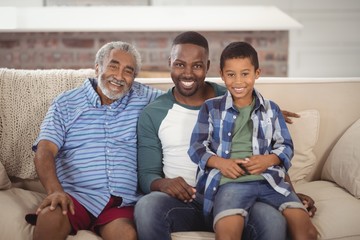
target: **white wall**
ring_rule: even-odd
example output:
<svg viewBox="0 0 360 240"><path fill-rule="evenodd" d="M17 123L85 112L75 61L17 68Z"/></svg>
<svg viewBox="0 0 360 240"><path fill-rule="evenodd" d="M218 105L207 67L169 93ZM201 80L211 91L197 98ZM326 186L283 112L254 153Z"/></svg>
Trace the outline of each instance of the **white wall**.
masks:
<svg viewBox="0 0 360 240"><path fill-rule="evenodd" d="M0 6L6 6L23 7L40 7L44 5L43 2L45 1L41 0L0 0Z"/></svg>
<svg viewBox="0 0 360 240"><path fill-rule="evenodd" d="M304 28L300 30L293 30L290 33L289 50L289 69L288 74L292 77L360 77L360 0L288 0L212 0L151 0L152 5L272 5L276 6L303 24ZM44 0L0 0L0 6L38 6L42 4ZM201 13L202 17L207 13Z"/></svg>
<svg viewBox="0 0 360 240"><path fill-rule="evenodd" d="M360 0L354 0L267 0L224 0L220 1L216 0L152 0L152 5L177 5L181 4L194 5L272 5L276 6L303 24L304 28L300 30L293 30L290 33L289 50L289 69L288 74L292 77L353 77L360 76Z"/></svg>

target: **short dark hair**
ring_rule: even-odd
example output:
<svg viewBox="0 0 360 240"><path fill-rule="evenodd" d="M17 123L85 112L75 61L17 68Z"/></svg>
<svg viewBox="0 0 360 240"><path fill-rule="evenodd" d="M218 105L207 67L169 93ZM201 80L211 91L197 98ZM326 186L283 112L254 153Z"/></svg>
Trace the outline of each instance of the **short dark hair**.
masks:
<svg viewBox="0 0 360 240"><path fill-rule="evenodd" d="M243 42L233 42L228 45L224 49L221 54L220 61L220 70L222 70L227 59L242 58L249 58L252 64L255 68L256 71L259 67L259 65L258 56L256 51L249 43Z"/></svg>
<svg viewBox="0 0 360 240"><path fill-rule="evenodd" d="M206 50L206 53L209 53L209 48L207 39L204 36L197 32L193 31L186 31L188 32L184 32L175 37L175 38L173 41L172 46L180 44L193 44L202 47Z"/></svg>

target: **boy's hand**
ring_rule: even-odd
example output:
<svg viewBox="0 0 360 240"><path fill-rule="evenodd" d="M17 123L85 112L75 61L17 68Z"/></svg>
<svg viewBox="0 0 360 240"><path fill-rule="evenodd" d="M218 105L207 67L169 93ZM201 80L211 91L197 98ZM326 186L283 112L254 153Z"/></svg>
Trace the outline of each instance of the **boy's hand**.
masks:
<svg viewBox="0 0 360 240"><path fill-rule="evenodd" d="M246 172L238 165L243 164L247 161L240 159L225 159L221 158L216 165L217 165L216 168L219 169L223 176L230 178L235 179L243 175L246 175Z"/></svg>
<svg viewBox="0 0 360 240"><path fill-rule="evenodd" d="M271 166L277 165L281 162L280 161L277 156L273 154L268 154L270 155L256 155L252 156L249 158L245 158L245 163L243 163L243 166L247 169L250 174L255 175L253 174L258 175L266 171L266 169L270 167Z"/></svg>

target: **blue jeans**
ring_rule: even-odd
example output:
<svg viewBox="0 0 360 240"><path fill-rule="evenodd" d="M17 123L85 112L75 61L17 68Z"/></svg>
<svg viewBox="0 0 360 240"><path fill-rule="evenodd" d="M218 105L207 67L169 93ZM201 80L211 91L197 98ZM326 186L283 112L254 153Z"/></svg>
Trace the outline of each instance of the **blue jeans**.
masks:
<svg viewBox="0 0 360 240"><path fill-rule="evenodd" d="M195 200L190 203L185 203L162 192L152 192L139 200L135 207L135 220L139 240L152 240L156 239L167 240L171 240L171 233L182 231L212 231L212 226L205 223L202 211L202 200ZM260 202L256 202L249 212L249 218L245 227L243 237L244 240L286 240L286 221L279 211L270 206Z"/></svg>
<svg viewBox="0 0 360 240"><path fill-rule="evenodd" d="M285 196L279 193L265 180L264 181L236 182L230 182L219 186L214 202L213 214L214 218L214 225L220 219L227 216L241 215L245 218L248 214L250 209L256 201L271 205L276 209L281 212L288 207L293 208L298 208L306 210L298 197L293 191L287 196Z"/></svg>

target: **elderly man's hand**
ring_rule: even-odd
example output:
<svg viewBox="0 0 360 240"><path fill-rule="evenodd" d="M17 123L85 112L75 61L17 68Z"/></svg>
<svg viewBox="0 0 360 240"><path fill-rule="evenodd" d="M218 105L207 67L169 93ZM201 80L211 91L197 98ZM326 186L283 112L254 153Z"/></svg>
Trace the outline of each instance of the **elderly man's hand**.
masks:
<svg viewBox="0 0 360 240"><path fill-rule="evenodd" d="M56 209L56 207L60 206L64 215L66 215L69 210L71 212L70 213L74 215L75 214L73 201L72 200L68 194L62 191L57 191L59 192L54 192L48 195L42 202L38 208L35 214L39 214L44 208L48 207L52 211Z"/></svg>

